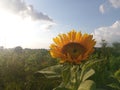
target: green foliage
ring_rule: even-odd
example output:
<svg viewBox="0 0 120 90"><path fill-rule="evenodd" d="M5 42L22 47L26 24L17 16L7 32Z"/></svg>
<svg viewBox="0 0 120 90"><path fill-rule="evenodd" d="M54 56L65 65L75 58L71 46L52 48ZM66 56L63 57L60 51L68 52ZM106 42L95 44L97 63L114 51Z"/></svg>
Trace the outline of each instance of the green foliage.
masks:
<svg viewBox="0 0 120 90"><path fill-rule="evenodd" d="M89 70L89 71L85 73L82 79L83 82L86 80L96 72L92 69Z"/></svg>
<svg viewBox="0 0 120 90"><path fill-rule="evenodd" d="M42 75L44 79L44 77L47 78L57 78L61 77L60 74L61 76L62 66L63 65L53 65L55 66L51 66L36 72L37 74L41 75L42 78Z"/></svg>
<svg viewBox="0 0 120 90"><path fill-rule="evenodd" d="M114 78L118 80L119 84L120 82L120 69L118 70L114 73Z"/></svg>
<svg viewBox="0 0 120 90"><path fill-rule="evenodd" d="M101 59L103 61L96 64L97 65L92 66L96 73L93 75L91 79L95 81L96 83L97 88L102 88L108 90L117 90L112 88L107 86L109 85L108 84L110 85L111 84L111 86L114 86L115 84L114 85L112 84L111 83L116 82L118 84L120 83L115 81L117 80L113 80L115 79L111 78L111 74L113 74L116 70L120 69L120 54L119 50L120 52L120 47L117 47L119 46L118 44L120 43L117 43L117 46L115 45L111 46L113 47L108 47L107 44L107 43L100 48L96 48L96 50L91 58L94 59L94 57L97 61L97 59ZM116 89L118 90L120 89Z"/></svg>
<svg viewBox="0 0 120 90"><path fill-rule="evenodd" d="M48 88L52 88L58 84L60 82L56 80L50 80L44 79L46 80L41 79L41 77L37 75L36 74L37 71L48 66L54 65L58 62L52 58L51 57L48 50L44 49L23 49L19 46L12 49L3 49L5 48L0 49L0 90L45 90L44 88ZM43 89L43 85L44 87Z"/></svg>
<svg viewBox="0 0 120 90"><path fill-rule="evenodd" d="M90 80L85 80L87 81L82 82L79 87L78 90L96 90L96 85L94 81Z"/></svg>
<svg viewBox="0 0 120 90"><path fill-rule="evenodd" d="M120 69L118 70L110 77L113 78L114 82L113 82L109 84L108 85L108 86L113 88L115 90L120 90Z"/></svg>
<svg viewBox="0 0 120 90"><path fill-rule="evenodd" d="M4 47L0 47L0 90L52 90L54 87L54 90L71 90L71 88L75 88L73 90L77 88L84 90L94 90L94 88L98 88L95 90L120 90L120 44L119 42L113 43L113 46L111 47L108 46L107 42L103 40L102 44L101 42L101 47L97 48L95 48L95 52L89 57L87 62L82 62L80 66L78 65L77 67L71 66L71 65L66 68L62 65L58 65L58 64L57 60L52 58L50 55L48 50L44 49L27 49L29 48L23 49L22 47L18 46L14 48L6 49ZM61 79L63 78L61 77L67 77L65 78ZM76 73L79 72L81 73Z"/></svg>
<svg viewBox="0 0 120 90"><path fill-rule="evenodd" d="M39 71L38 72L44 76L47 78L56 78L55 76L61 75L62 81L60 85L56 88L52 89L55 90L63 90L61 89L66 90L82 90L83 88L84 87L84 89L85 90L92 90L96 89L96 87L94 81L90 80L87 80L96 72L92 69L90 69L90 66L93 65L93 62L90 63L88 60L87 62L82 65L83 64L79 65L72 65L68 63L68 64L61 65L57 65L46 68ZM58 71L61 70L59 73L56 71L54 70L57 69ZM85 87L83 86L86 86L87 84L87 87Z"/></svg>
<svg viewBox="0 0 120 90"><path fill-rule="evenodd" d="M58 87L53 89L54 90L72 90L64 87Z"/></svg>

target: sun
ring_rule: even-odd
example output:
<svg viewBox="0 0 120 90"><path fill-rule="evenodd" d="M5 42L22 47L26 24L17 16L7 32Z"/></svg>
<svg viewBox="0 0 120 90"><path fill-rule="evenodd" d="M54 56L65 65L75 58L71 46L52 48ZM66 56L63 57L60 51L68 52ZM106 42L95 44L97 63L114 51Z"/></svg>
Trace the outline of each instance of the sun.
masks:
<svg viewBox="0 0 120 90"><path fill-rule="evenodd" d="M29 37L28 31L32 30L34 28L31 28L32 24L29 18L24 19L18 15L9 11L8 10L0 9L0 46L11 47L13 47L17 45L21 45L26 39L26 36Z"/></svg>

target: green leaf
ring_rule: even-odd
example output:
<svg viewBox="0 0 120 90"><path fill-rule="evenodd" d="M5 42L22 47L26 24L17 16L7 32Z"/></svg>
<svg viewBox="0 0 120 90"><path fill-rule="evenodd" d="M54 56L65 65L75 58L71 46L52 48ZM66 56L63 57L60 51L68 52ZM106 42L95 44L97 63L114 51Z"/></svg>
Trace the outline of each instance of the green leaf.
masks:
<svg viewBox="0 0 120 90"><path fill-rule="evenodd" d="M56 78L61 77L61 75L62 67L64 66L60 65L56 65L48 67L36 72L38 74L47 78Z"/></svg>
<svg viewBox="0 0 120 90"><path fill-rule="evenodd" d="M104 60L90 60L86 62L85 61L82 65L81 63L81 71L80 78L80 82L83 81L84 74L95 64L100 62ZM89 77L84 78L84 80L90 77L93 73L93 70L90 76L88 74ZM86 74L86 76L87 76L87 75Z"/></svg>
<svg viewBox="0 0 120 90"><path fill-rule="evenodd" d="M54 90L71 90L64 87L58 87L53 89Z"/></svg>
<svg viewBox="0 0 120 90"><path fill-rule="evenodd" d="M112 83L107 85L107 86L111 87L117 90L120 90L120 86L116 83Z"/></svg>
<svg viewBox="0 0 120 90"><path fill-rule="evenodd" d="M120 69L118 70L114 73L114 77L120 82Z"/></svg>
<svg viewBox="0 0 120 90"><path fill-rule="evenodd" d="M82 69L83 70L85 70L89 68L95 64L100 62L104 60L90 60L84 63L83 62Z"/></svg>
<svg viewBox="0 0 120 90"><path fill-rule="evenodd" d="M82 79L82 81L85 81L86 80L96 72L92 69L91 69L85 73Z"/></svg>
<svg viewBox="0 0 120 90"><path fill-rule="evenodd" d="M107 90L102 88L101 88L97 88L97 90Z"/></svg>
<svg viewBox="0 0 120 90"><path fill-rule="evenodd" d="M85 80L87 81L82 82L79 87L78 90L96 90L96 85L94 81L90 80Z"/></svg>
<svg viewBox="0 0 120 90"><path fill-rule="evenodd" d="M71 78L70 69L71 67L69 65L67 68L66 66L63 70L62 74L62 78L63 80L62 85L65 86L70 82L70 76Z"/></svg>
<svg viewBox="0 0 120 90"><path fill-rule="evenodd" d="M38 71L38 73L47 74L57 74L53 71L49 71L41 70L42 71Z"/></svg>

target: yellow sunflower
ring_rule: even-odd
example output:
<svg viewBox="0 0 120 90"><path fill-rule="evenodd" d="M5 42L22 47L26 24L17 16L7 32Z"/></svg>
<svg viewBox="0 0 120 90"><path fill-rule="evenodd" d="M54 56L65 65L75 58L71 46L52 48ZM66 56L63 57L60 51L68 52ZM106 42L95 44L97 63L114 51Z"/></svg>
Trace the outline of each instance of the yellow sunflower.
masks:
<svg viewBox="0 0 120 90"><path fill-rule="evenodd" d="M93 36L88 34L83 34L82 36L81 32L77 32L74 30L71 31L66 34L61 34L54 38L53 39L54 43L50 45L50 52L51 56L55 58L59 58L61 59L60 62L62 63L69 62L74 64L78 64L82 63L80 62L87 59L86 58L94 51L94 46L96 42L95 41L93 38Z"/></svg>

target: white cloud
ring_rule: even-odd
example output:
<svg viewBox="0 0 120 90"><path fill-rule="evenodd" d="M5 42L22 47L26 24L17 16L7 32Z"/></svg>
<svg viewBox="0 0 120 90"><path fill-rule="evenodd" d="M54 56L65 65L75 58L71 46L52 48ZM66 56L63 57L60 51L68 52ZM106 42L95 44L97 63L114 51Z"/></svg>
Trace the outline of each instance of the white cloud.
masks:
<svg viewBox="0 0 120 90"><path fill-rule="evenodd" d="M120 42L120 21L116 21L115 23L110 26L102 27L95 29L93 33L92 33L97 42L97 45L95 46L99 46L101 41L101 40L105 40L110 44L114 42Z"/></svg>
<svg viewBox="0 0 120 90"><path fill-rule="evenodd" d="M107 11L108 11L112 8L117 8L115 9L120 8L120 0L108 0L99 6L99 10L102 14L106 12Z"/></svg>
<svg viewBox="0 0 120 90"><path fill-rule="evenodd" d="M114 8L120 8L120 0L108 0Z"/></svg>
<svg viewBox="0 0 120 90"><path fill-rule="evenodd" d="M32 5L27 5L27 3L23 0L0 0L0 9L1 7L9 11L20 15L25 18L26 17L31 17L31 19L36 20L44 20L53 22L53 21L49 16L44 14L44 13L36 11Z"/></svg>
<svg viewBox="0 0 120 90"><path fill-rule="evenodd" d="M50 36L48 32L48 31L52 29L52 27L56 25L50 17L46 15L41 12L36 12L32 5L31 6L26 4L24 1L25 0L0 0L0 46L4 46L6 48L18 46L22 46L24 48L48 48L49 43L49 39L51 39L47 37Z"/></svg>
<svg viewBox="0 0 120 90"><path fill-rule="evenodd" d="M101 6L100 4L99 10L102 14L103 13L105 12L105 8L103 4Z"/></svg>

